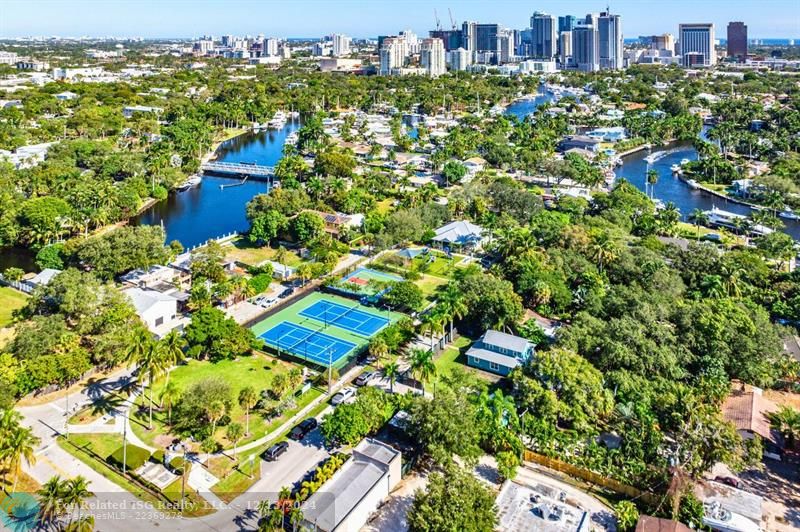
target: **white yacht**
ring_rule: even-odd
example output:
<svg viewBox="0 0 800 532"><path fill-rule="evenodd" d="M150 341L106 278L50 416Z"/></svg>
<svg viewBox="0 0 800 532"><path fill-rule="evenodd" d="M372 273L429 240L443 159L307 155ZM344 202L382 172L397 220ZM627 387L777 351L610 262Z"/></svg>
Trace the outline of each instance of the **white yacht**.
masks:
<svg viewBox="0 0 800 532"><path fill-rule="evenodd" d="M694 190L697 190L700 186L698 182L693 179L689 179L685 181L689 187Z"/></svg>
<svg viewBox="0 0 800 532"><path fill-rule="evenodd" d="M194 174L189 176L185 181L176 187L178 191L184 191L197 185L201 183L202 179L202 176L198 174Z"/></svg>
<svg viewBox="0 0 800 532"><path fill-rule="evenodd" d="M796 220L800 219L800 215L796 214L794 211L789 208L787 208L779 213L778 212L778 216L785 219L792 220Z"/></svg>
<svg viewBox="0 0 800 532"><path fill-rule="evenodd" d="M672 164L670 168L673 174L678 174L682 173L682 169L680 165L676 164Z"/></svg>
<svg viewBox="0 0 800 532"><path fill-rule="evenodd" d="M283 127L287 121L287 115L282 110L278 110L270 121L267 123L268 127L276 129Z"/></svg>
<svg viewBox="0 0 800 532"><path fill-rule="evenodd" d="M684 166L690 162L691 161L687 158L683 158L680 162L680 166Z"/></svg>

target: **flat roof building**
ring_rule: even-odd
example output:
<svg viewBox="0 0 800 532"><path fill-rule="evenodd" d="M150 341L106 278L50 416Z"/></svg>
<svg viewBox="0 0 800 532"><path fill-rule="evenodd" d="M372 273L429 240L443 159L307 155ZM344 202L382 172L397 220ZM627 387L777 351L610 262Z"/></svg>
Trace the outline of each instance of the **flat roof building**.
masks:
<svg viewBox="0 0 800 532"><path fill-rule="evenodd" d="M715 28L713 23L687 23L679 25L678 39L679 38L682 60L683 67L693 67L702 66L707 67L716 65L715 36Z"/></svg>
<svg viewBox="0 0 800 532"><path fill-rule="evenodd" d="M738 62L743 62L747 59L748 45L748 30L746 25L742 22L729 22L727 29L727 53L728 57L733 58Z"/></svg>
<svg viewBox="0 0 800 532"><path fill-rule="evenodd" d="M364 439L354 449L351 458L316 492L310 497L303 507L303 527L322 532L357 532L365 525L371 515L401 480L401 452L377 440Z"/></svg>

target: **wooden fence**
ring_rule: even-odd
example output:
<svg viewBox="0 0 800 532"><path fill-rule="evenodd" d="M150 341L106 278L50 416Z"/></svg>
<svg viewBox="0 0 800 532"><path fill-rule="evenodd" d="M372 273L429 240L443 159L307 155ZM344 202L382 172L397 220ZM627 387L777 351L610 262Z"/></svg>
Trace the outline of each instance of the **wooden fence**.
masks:
<svg viewBox="0 0 800 532"><path fill-rule="evenodd" d="M643 491L637 488L599 474L587 469L567 463L557 459L538 454L526 448L523 453L523 459L546 467L603 487L615 492L626 496L632 499L640 499L650 504L655 505L659 503L661 498L651 492Z"/></svg>

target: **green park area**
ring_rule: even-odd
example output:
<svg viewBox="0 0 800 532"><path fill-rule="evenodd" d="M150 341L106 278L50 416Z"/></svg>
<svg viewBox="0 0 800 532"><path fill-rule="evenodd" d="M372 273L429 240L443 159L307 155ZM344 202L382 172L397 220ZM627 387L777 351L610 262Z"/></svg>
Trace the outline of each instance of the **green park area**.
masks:
<svg viewBox="0 0 800 532"><path fill-rule="evenodd" d="M178 366L167 375L157 379L152 388L155 405L152 418L152 429L148 428L150 419L149 402L143 395L138 397L131 420L133 432L147 444L156 447L164 447L174 439L186 434L209 436L212 429L206 420L212 412L205 412L211 403L217 401L222 404L222 411L213 427L213 439L219 447L232 448L229 426L236 423L244 430L238 441L239 446L262 437L270 432L322 393L313 388L298 397L295 393L303 382L302 369L295 365L262 353L255 354L217 362L190 360L185 364ZM253 391L256 399L249 412L249 434L247 434L248 416L239 395L245 388ZM193 424L199 422L206 430L199 430ZM151 392L148 388L145 393L148 398Z"/></svg>
<svg viewBox="0 0 800 532"><path fill-rule="evenodd" d="M26 304L27 296L21 292L10 287L2 286L0 289L0 328L6 327L11 323L13 311L22 307Z"/></svg>

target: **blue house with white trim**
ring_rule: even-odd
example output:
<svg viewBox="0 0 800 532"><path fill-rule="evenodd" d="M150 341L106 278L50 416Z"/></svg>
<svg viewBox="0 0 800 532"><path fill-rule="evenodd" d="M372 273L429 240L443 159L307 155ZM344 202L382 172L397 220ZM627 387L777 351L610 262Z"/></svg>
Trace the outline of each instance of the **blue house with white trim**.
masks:
<svg viewBox="0 0 800 532"><path fill-rule="evenodd" d="M534 353L534 345L526 339L513 335L493 330L487 330L481 338L473 344L466 353L467 362L469 366L504 376L508 375L512 369L527 362Z"/></svg>

